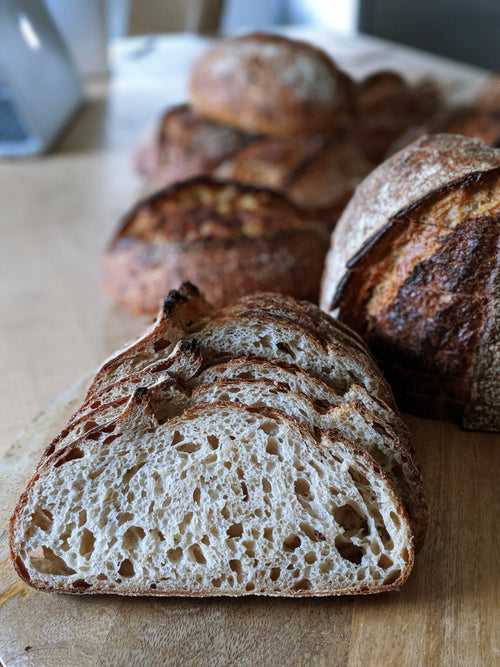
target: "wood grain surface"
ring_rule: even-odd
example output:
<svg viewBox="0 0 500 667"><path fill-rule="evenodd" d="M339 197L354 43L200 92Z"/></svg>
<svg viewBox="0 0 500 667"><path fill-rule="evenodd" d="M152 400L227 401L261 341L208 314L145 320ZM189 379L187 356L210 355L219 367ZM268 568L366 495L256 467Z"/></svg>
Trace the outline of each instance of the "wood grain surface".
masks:
<svg viewBox="0 0 500 667"><path fill-rule="evenodd" d="M79 384L45 409L51 399L95 367L114 349L143 330L146 320L133 320L112 307L100 290L101 252L119 216L133 203L141 189L131 167L131 154L141 135L164 106L184 99L187 70L204 44L190 37L176 36L153 43L138 40L128 43L115 63L112 83L94 82L89 86L89 101L50 157L0 163L1 224L0 263L0 523L0 664L5 667L204 665L425 665L476 666L500 664L500 533L499 436L464 433L448 424L410 419L432 511L428 540L409 583L400 593L365 598L297 601L254 599L205 601L68 597L28 591L19 585L7 559L5 523L25 479L32 473L40 448L61 425L83 388ZM391 64L413 77L435 72L453 94L462 95L481 84L484 74L372 40L337 41L327 34L302 34L328 48L348 70L362 72ZM16 434L26 427L25 434L16 440Z"/></svg>

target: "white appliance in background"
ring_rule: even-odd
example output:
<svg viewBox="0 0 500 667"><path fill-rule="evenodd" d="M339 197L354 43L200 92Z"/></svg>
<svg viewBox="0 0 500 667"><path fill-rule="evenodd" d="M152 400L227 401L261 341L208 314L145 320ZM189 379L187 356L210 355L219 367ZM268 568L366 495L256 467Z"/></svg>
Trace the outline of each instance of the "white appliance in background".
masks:
<svg viewBox="0 0 500 667"><path fill-rule="evenodd" d="M0 0L0 157L31 155L43 152L51 145L83 101L81 82L68 50L45 6L41 0Z"/></svg>

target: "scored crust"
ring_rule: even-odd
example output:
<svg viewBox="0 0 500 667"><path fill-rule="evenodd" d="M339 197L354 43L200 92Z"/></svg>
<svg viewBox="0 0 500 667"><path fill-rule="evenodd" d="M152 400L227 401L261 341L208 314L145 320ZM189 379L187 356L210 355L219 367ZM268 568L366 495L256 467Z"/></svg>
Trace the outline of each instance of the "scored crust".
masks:
<svg viewBox="0 0 500 667"><path fill-rule="evenodd" d="M421 139L388 160L361 185L333 235L322 287L322 308L337 309L340 317L365 337L382 364L404 409L429 416L454 416L469 428L497 430L499 425L500 384L494 370L498 363L500 152L477 141L454 135L437 135Z"/></svg>
<svg viewBox="0 0 500 667"><path fill-rule="evenodd" d="M202 56L193 67L190 84L190 98L194 108L202 115L215 121L237 127L247 132L277 136L292 136L296 134L330 133L345 123L345 116L351 114L353 101L352 83L349 77L338 69L326 53L308 43L271 34L256 33L225 40Z"/></svg>
<svg viewBox="0 0 500 667"><path fill-rule="evenodd" d="M220 182L207 177L199 177L167 188L147 198L135 206L122 222L106 252L104 285L115 300L135 313L156 313L165 293L180 282L189 281L197 283L213 304L221 305L247 293L273 290L313 301L317 301L322 266L328 243L328 230L325 224L314 220L278 193L233 182Z"/></svg>

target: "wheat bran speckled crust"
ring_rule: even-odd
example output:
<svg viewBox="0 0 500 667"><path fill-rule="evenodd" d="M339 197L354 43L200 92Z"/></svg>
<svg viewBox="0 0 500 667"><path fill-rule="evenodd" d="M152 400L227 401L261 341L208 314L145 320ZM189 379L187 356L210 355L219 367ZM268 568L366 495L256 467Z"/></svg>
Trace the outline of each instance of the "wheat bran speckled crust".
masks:
<svg viewBox="0 0 500 667"><path fill-rule="evenodd" d="M32 580L19 553L18 526L19 516L30 495L38 483L43 483L43 474L54 466L60 465L65 458L71 459L72 450L76 449L85 451L95 445L95 441L101 436L98 428L67 446L63 452L57 452L45 460L28 483L18 502L9 522L8 537L10 558L19 577L35 589L47 592L62 592L75 595L110 594L130 596L189 597L231 597L237 595L258 595L274 597L313 597L374 594L399 589L407 580L413 567L415 555L414 540L408 516L390 480L373 458L369 454L341 436L342 445L350 453L364 471L369 471L383 482L390 503L396 510L406 535L406 553L405 566L395 580L387 584L366 586L362 584L358 586L335 590L321 590L315 591L286 589L281 591L271 590L254 591L247 593L222 593L215 588L193 592L185 589L163 591L135 588L119 589L102 586L95 590L90 587L80 585L80 580L73 585L55 587ZM257 414L287 425L290 430L302 435L306 440L314 436L311 432L293 419L286 416L279 411L262 408L256 409L224 402L208 406L193 407L171 421L172 428L205 413L228 409L239 411L243 414ZM143 409L153 428L159 426L149 402L150 396L156 389L147 390L143 389L136 391L123 413L113 422L112 428L107 428L106 433L119 429L121 425L126 425L129 416L134 408L139 407ZM314 437L317 447L328 449L331 444L339 439L339 434L332 429Z"/></svg>
<svg viewBox="0 0 500 667"><path fill-rule="evenodd" d="M338 69L326 53L308 43L264 33L255 33L225 40L201 56L193 68L190 83L190 101L198 113L217 122L236 127L247 132L275 136L293 136L297 134L330 133L346 123L346 116L351 116L354 102L353 85L349 77Z"/></svg>
<svg viewBox="0 0 500 667"><path fill-rule="evenodd" d="M469 429L498 430L500 398L499 362L500 208L500 152L478 141L455 135L435 135L422 138L384 163L359 188L333 235L322 286L322 308L337 310L342 319L364 336L382 364L402 407L410 412L437 417L452 416Z"/></svg>
<svg viewBox="0 0 500 667"><path fill-rule="evenodd" d="M164 294L177 284L186 281L197 283L213 304L222 305L248 293L272 290L312 301L317 301L323 261L328 245L328 226L312 218L281 195L270 190L200 177L174 185L143 200L125 217L107 249L104 268L104 285L114 299L134 313L156 313Z"/></svg>

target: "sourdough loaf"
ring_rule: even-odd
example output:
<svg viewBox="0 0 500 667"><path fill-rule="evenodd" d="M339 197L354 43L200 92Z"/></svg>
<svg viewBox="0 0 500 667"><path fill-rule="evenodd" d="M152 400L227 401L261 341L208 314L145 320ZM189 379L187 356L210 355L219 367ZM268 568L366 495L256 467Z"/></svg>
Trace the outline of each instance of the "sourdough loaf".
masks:
<svg viewBox="0 0 500 667"><path fill-rule="evenodd" d="M291 414L293 399L308 403L310 415L295 418L310 426L335 428L362 445L394 481L412 522L417 548L423 543L427 521L427 514L419 473L414 461L406 428L394 410L391 392L374 365L363 342L348 330L310 304L273 294L261 294L243 298L234 304L215 312L197 291L187 284L169 297L154 327L145 337L104 364L96 376L82 405L59 435L46 450L45 457L51 456L69 443L98 426L104 429L121 411L138 386L147 387L163 382L163 414L172 415L192 403L206 402L206 385L219 386L228 381L248 380L251 389L259 379L267 386L261 398L268 397L264 404ZM284 408L288 400L290 407L288 412Z"/></svg>
<svg viewBox="0 0 500 667"><path fill-rule="evenodd" d="M360 186L334 231L323 280L321 303L323 308L338 313L340 318L363 335L382 364L402 406L409 411L432 416L454 415L469 429L500 430L499 327L500 152L476 140L453 135L436 135L422 138L381 165Z"/></svg>
<svg viewBox="0 0 500 667"><path fill-rule="evenodd" d="M281 195L272 191L230 182L220 182L207 177L183 182L158 192L142 201L125 217L108 248L105 259L104 284L113 298L133 312L156 313L163 295L171 288L185 280L196 281L214 304L221 305L242 295L263 290L272 290L315 301L318 297L322 266L328 246L328 225L312 218Z"/></svg>
<svg viewBox="0 0 500 667"><path fill-rule="evenodd" d="M19 575L35 588L73 593L114 593L124 595L244 595L307 596L382 592L400 586L408 577L414 559L414 534L421 544L427 517L419 473L407 442L407 431L392 406L392 396L361 339L308 303L269 294L251 296L215 311L194 287L187 284L169 295L155 324L140 340L111 357L99 370L82 405L61 434L45 452L36 473L21 498L10 522L10 553ZM283 356L293 355L293 363L284 363Z"/></svg>
<svg viewBox="0 0 500 667"><path fill-rule="evenodd" d="M263 139L253 143L219 166L216 175L259 186L268 187L286 194L292 201L323 221L332 228L352 195L356 186L370 171L372 166L352 138L344 133L339 133L336 137L328 139L316 135L308 138L282 139Z"/></svg>
<svg viewBox="0 0 500 667"><path fill-rule="evenodd" d="M411 128L400 136L390 147L387 153L388 157L397 152L424 135L438 133L457 134L478 139L494 147L500 147L500 109L496 112L485 110L476 105L468 107L462 107L442 112L432 117L425 123Z"/></svg>
<svg viewBox="0 0 500 667"><path fill-rule="evenodd" d="M299 134L330 133L345 123L345 117L351 115L353 103L352 83L349 77L338 69L328 55L310 44L276 35L256 33L225 40L201 56L192 69L190 84L190 100L195 110L200 114L216 122L236 127L246 132L274 136L292 136Z"/></svg>
<svg viewBox="0 0 500 667"><path fill-rule="evenodd" d="M189 104L182 104L169 109L161 116L155 136L146 144L140 148L136 155L136 168L147 181L150 188L167 186L177 181L204 174L210 174L219 164L233 155L255 140L255 137L228 126L215 123L198 115Z"/></svg>
<svg viewBox="0 0 500 667"><path fill-rule="evenodd" d="M389 148L402 133L415 126L420 125L439 110L442 104L438 89L432 81L424 80L411 86L400 74L389 70L382 70L369 75L358 84L356 93L357 117L356 139L370 161L377 163L383 160Z"/></svg>

